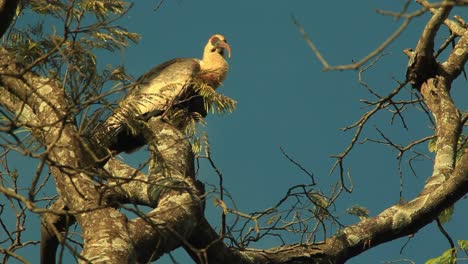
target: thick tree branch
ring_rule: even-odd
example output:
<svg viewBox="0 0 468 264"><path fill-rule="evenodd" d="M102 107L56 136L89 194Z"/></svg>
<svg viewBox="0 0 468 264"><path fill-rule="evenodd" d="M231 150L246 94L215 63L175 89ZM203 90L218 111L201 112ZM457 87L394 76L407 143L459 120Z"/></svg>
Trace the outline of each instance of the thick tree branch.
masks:
<svg viewBox="0 0 468 264"><path fill-rule="evenodd" d="M468 60L468 29L465 29L463 34L455 46L453 50L450 54L448 58L445 62L441 64L441 69L442 73L450 82L456 78L463 70L465 65Z"/></svg>
<svg viewBox="0 0 468 264"><path fill-rule="evenodd" d="M150 150L151 156L150 177L112 158L105 167L107 171L105 177L107 181L99 189L103 199L108 203L117 206L121 203L128 203L148 205L157 208L146 214L138 210L133 211L140 216L130 221L121 228L113 226L114 233L120 233L119 240L123 237L128 240L121 240L120 248L121 254L120 259L126 258L130 261L137 261L143 263L159 258L163 253L169 252L187 242L188 238L197 224L202 214L202 204L201 195L194 180L193 157L190 144L179 130L160 120L156 119L150 121L150 126L146 131L150 139ZM97 256L89 260L95 262L105 261L106 252L102 252L99 243L89 243L82 252L84 256ZM147 186L152 186L151 190L158 190L157 198L148 195ZM55 218L54 225L59 228L64 216L60 221ZM57 242L49 237L50 241Z"/></svg>
<svg viewBox="0 0 468 264"><path fill-rule="evenodd" d="M435 75L437 68L437 62L436 62L433 54L434 50L434 39L441 25L442 25L452 9L452 5L443 5L437 10L425 26L414 51L411 55L406 74L407 79L414 88L419 88L422 83L429 78ZM450 0L446 0L445 2L450 2Z"/></svg>
<svg viewBox="0 0 468 264"><path fill-rule="evenodd" d="M445 25L454 33L459 36L461 36L464 34L465 30L465 28L456 22L450 19L445 19L444 22ZM439 10L433 6L435 5L430 4L428 1L420 0L417 2L427 9L433 14L436 14L438 11ZM463 3L458 3L461 5L463 5ZM464 4L467 5L467 3Z"/></svg>
<svg viewBox="0 0 468 264"><path fill-rule="evenodd" d="M449 179L430 192L425 192L407 203L395 205L385 210L377 216L360 222L354 225L345 228L323 242L314 244L294 244L265 250L253 249L247 249L237 252L224 246L214 230L210 229L209 224L202 220L189 241L193 248L187 250L198 263L319 263L343 263L350 258L381 244L402 237L416 233L417 231L437 218L441 211L454 203L465 195L468 189L468 149L465 149L465 154L461 157ZM200 252L204 253L203 261L199 261Z"/></svg>
<svg viewBox="0 0 468 264"><path fill-rule="evenodd" d="M0 103L14 114L23 109L21 101L29 106L35 116L22 116L23 124L46 148L47 161L54 176L58 191L64 199L65 203L70 210L83 211L87 212L75 216L82 229L85 243L84 257L88 259L101 257L103 253L86 255L87 247L105 242L109 243L108 251L114 250L113 254L108 254L110 262L116 263L129 260L122 258L122 254L118 254L119 248L112 243L115 239L119 239L118 235L113 234L112 226L122 225L126 222L126 218L112 208L103 207L99 205L100 198L91 179L81 168L86 167L84 163L86 154L83 150L77 128L69 121L68 112L69 106L62 86L54 80L38 76L32 72L28 72L23 75L19 75L22 71L21 65L17 64L12 56L6 50L0 49L3 65L0 65L0 73L1 93L11 100L17 100L17 104L4 103L3 96ZM97 219L99 219L100 232L95 232Z"/></svg>
<svg viewBox="0 0 468 264"><path fill-rule="evenodd" d="M147 191L148 175L141 172L141 170L134 168L112 157L103 168L107 171L101 174L107 180L106 184L103 184L101 193L103 194L103 199L111 203L119 203L123 204L127 203L150 206L150 202Z"/></svg>
<svg viewBox="0 0 468 264"><path fill-rule="evenodd" d="M188 243L184 244L185 249L196 263L223 263L228 264L249 263L253 263L248 259L248 254L244 254L237 250L227 247L224 243L222 237L219 237L218 233L213 229L206 219L203 216L199 221L199 223L188 240Z"/></svg>
<svg viewBox="0 0 468 264"><path fill-rule="evenodd" d="M192 247L199 250L188 249L194 259L199 258L198 252L202 249L206 261L218 263L342 263L348 259L380 244L414 233L437 218L441 211L466 195L468 188L468 152L466 148L464 155L455 164L455 147L460 131L460 120L458 112L449 95L447 85L443 78L437 80L431 79L423 85L422 92L428 106L436 117L437 133L437 150L433 175L428 181L424 189L418 197L406 203L394 205L373 218L367 219L355 225L345 228L335 235L325 241L316 244L290 245L266 250L246 249L237 253L225 247L215 232L206 224L202 221L190 240ZM200 229L204 224L205 228Z"/></svg>
<svg viewBox="0 0 468 264"><path fill-rule="evenodd" d="M157 259L164 253L169 252L187 242L188 238L192 233L203 213L201 196L203 195L197 188L195 183L194 158L189 142L181 131L157 117L150 120L146 132L151 156L148 179L148 183L141 187L147 186L150 203L154 210L143 217L132 220L129 224L130 234L137 248L137 261L142 262Z"/></svg>
<svg viewBox="0 0 468 264"><path fill-rule="evenodd" d="M436 134L437 138L436 145L436 152L433 175L427 180L426 191L430 192L432 188L436 187L445 181L450 175L454 169L457 146L458 139L460 135L462 126L461 122L461 118L458 110L455 106L449 94L450 84L447 79L446 79L441 76L429 79L421 85L421 92L428 107L435 118L436 126Z"/></svg>
<svg viewBox="0 0 468 264"><path fill-rule="evenodd" d="M184 187L176 186L167 189L158 201L158 207L145 215L130 221L128 225L130 236L135 246L136 259L141 263L145 263L149 261L158 259L162 254L167 253L187 243L188 237L192 234L193 230L197 225L202 214L202 208L200 199L196 192L195 186L189 178L185 178Z"/></svg>

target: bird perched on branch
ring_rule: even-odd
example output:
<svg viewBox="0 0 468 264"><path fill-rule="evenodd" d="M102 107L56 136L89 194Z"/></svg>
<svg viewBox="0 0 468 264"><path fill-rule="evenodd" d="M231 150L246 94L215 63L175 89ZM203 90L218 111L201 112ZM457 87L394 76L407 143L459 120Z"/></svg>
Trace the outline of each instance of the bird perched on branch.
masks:
<svg viewBox="0 0 468 264"><path fill-rule="evenodd" d="M103 145L113 152L118 153L123 151L130 152L146 144L144 137L132 123L146 121L155 116L167 117L181 109L186 114L195 114L205 118L207 110L206 94L214 94L214 90L222 83L226 76L228 69L228 64L225 58L225 51L230 58L232 51L227 43L225 37L219 34L215 34L209 38L204 50L202 59L192 58L176 58L158 65L142 76L129 88L129 92L119 104L109 117L92 131L92 137L96 143Z"/></svg>

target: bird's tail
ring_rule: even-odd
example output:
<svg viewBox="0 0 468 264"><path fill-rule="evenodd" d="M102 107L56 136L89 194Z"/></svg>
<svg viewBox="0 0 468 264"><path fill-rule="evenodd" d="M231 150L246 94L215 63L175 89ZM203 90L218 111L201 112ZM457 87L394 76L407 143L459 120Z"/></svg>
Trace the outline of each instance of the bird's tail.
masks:
<svg viewBox="0 0 468 264"><path fill-rule="evenodd" d="M101 147L107 148L111 153L115 154L123 152L131 153L145 144L145 140L140 127L142 124L141 120L137 118L124 108L118 108L115 112L104 121L93 128L90 133L90 138L93 143Z"/></svg>

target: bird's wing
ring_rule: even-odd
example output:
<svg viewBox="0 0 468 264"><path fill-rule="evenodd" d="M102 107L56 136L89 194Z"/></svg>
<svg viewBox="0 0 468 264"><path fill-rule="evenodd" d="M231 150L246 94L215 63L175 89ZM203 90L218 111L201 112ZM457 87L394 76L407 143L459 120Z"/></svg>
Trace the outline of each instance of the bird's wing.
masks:
<svg viewBox="0 0 468 264"><path fill-rule="evenodd" d="M154 116L160 114L166 111L172 106L178 104L181 97L192 84L193 79L200 70L199 60L195 59L173 59L157 66L139 78L124 99L119 104L119 106L110 117L105 122L109 124L116 123L120 123L129 117L140 117L149 115Z"/></svg>
<svg viewBox="0 0 468 264"><path fill-rule="evenodd" d="M119 105L106 120L95 128L92 133L94 140L105 145L111 144L115 144L116 139L121 133L129 128L129 121L140 118L149 119L150 117L160 115L169 109L171 106L183 103L186 92L193 93L190 91L195 76L200 72L200 65L198 59L174 59L166 62L155 67L138 79L130 89L128 93L119 104Z"/></svg>

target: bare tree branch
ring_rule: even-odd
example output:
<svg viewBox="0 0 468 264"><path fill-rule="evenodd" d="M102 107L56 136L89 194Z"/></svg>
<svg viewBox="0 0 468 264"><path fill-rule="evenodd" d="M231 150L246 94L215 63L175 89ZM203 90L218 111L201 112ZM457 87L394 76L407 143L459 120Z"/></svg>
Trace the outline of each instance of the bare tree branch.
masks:
<svg viewBox="0 0 468 264"><path fill-rule="evenodd" d="M323 66L323 70L325 71L346 70L357 69L379 54L403 32L407 27L413 18L419 16L425 12L422 10L414 13L415 14L408 15L398 29L392 34L374 50L368 54L362 59L355 63L344 65L330 66L328 62L324 58L303 28L293 17L293 22L299 30L303 36L309 46L320 61Z"/></svg>

